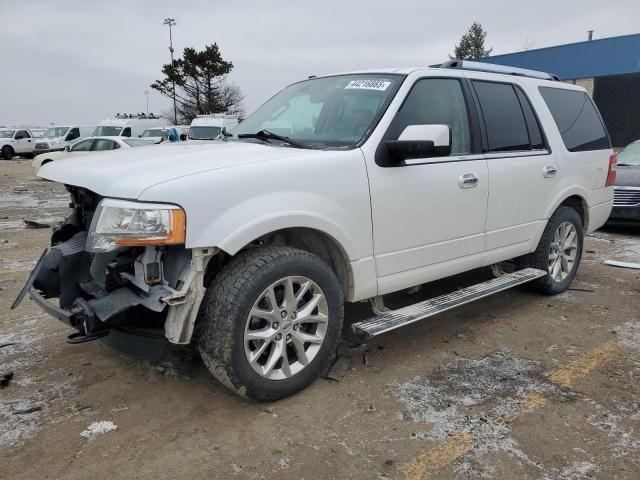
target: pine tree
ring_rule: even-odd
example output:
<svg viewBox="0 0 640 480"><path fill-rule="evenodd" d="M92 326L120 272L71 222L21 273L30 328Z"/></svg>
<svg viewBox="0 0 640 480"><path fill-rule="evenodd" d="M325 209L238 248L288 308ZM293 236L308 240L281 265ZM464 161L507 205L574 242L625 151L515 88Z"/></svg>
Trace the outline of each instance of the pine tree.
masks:
<svg viewBox="0 0 640 480"><path fill-rule="evenodd" d="M165 64L162 68L163 79L156 81L150 86L168 98L173 98L173 85L175 82L178 115L182 122L188 123L199 114L220 113L242 113L241 107L242 95L240 89L235 85L227 83L226 78L228 74L233 68L233 63L224 60L216 43L205 46L204 50L198 51L193 48L184 48L183 57L175 60L173 64Z"/></svg>
<svg viewBox="0 0 640 480"><path fill-rule="evenodd" d="M452 58L464 60L472 60L487 57L492 52L493 48L485 50L485 41L487 33L478 22L474 22L466 34L462 35L460 42L454 47L454 55Z"/></svg>

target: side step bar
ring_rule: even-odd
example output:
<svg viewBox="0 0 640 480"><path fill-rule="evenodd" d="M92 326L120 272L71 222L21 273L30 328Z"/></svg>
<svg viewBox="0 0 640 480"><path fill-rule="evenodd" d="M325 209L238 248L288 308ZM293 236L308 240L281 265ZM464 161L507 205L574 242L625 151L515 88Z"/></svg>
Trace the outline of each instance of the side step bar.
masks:
<svg viewBox="0 0 640 480"><path fill-rule="evenodd" d="M379 335L437 314L505 290L528 282L547 275L545 271L532 268L520 270L440 296L395 310L389 311L352 325L354 333L363 340L374 336Z"/></svg>

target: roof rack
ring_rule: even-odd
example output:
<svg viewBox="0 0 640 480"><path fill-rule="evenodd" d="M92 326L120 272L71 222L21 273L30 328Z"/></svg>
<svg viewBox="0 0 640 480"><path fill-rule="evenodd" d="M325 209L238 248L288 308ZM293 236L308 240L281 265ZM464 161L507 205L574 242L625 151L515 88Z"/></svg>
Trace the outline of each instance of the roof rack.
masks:
<svg viewBox="0 0 640 480"><path fill-rule="evenodd" d="M464 60L451 60L441 64L433 65L430 67L439 68L461 69L484 72L519 76L558 81L559 77L556 75L545 72L495 64Z"/></svg>

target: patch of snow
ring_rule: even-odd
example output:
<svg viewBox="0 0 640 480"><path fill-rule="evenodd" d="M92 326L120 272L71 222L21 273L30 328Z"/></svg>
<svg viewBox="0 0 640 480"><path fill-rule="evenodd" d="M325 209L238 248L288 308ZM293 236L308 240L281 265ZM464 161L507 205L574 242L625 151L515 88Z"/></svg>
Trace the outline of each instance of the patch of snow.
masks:
<svg viewBox="0 0 640 480"><path fill-rule="evenodd" d="M88 427L88 428L80 433L80 436L87 438L91 443L95 440L97 436L117 429L117 425L110 421L100 421L92 423Z"/></svg>
<svg viewBox="0 0 640 480"><path fill-rule="evenodd" d="M550 398L568 398L571 394L563 391L548 381L542 374L542 365L538 362L514 357L509 352L501 351L479 359L458 358L441 366L440 371L429 377L417 377L408 382L390 385L394 393L406 407L403 418L431 425L431 430L425 437L431 440L442 440L454 432L472 433L473 449L462 457L460 462L454 467L457 472L466 476L486 477L491 474L491 466L486 464L485 455L494 452L505 452L524 464L530 465L540 469L540 465L532 461L519 447L515 439L510 436L511 431L508 418L527 408L525 395L535 393Z"/></svg>
<svg viewBox="0 0 640 480"><path fill-rule="evenodd" d="M618 342L620 344L627 348L635 350L640 350L640 321L629 321L615 328Z"/></svg>
<svg viewBox="0 0 640 480"><path fill-rule="evenodd" d="M561 470L555 470L545 475L543 480L582 480L588 476L586 475L597 472L600 468L589 462L583 461L581 462L573 462L572 465Z"/></svg>

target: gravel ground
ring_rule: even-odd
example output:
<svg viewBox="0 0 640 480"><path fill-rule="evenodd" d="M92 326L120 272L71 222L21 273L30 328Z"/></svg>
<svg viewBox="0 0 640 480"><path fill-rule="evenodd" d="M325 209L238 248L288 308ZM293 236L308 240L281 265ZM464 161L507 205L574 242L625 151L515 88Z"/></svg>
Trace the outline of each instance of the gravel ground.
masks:
<svg viewBox="0 0 640 480"><path fill-rule="evenodd" d="M322 380L292 398L270 404L256 404L236 396L211 378L197 356L184 349L155 364L120 356L98 342L72 346L64 343L70 329L42 313L29 299L15 311L8 310L27 273L47 243L49 230L25 228L24 219L50 224L64 217L68 199L62 186L36 178L29 161L0 161L0 375L13 371L13 377L0 392L0 478L131 479L189 478L286 479L486 478L575 479L640 479L640 272L602 265L606 258L640 262L640 230L603 230L586 239L584 261L571 290L555 297L543 297L524 289L508 291L377 338L361 348L344 348L344 359L352 365L341 381ZM406 303L447 286L440 283L415 293L395 295L391 303ZM347 306L346 324L370 315L366 303Z"/></svg>

